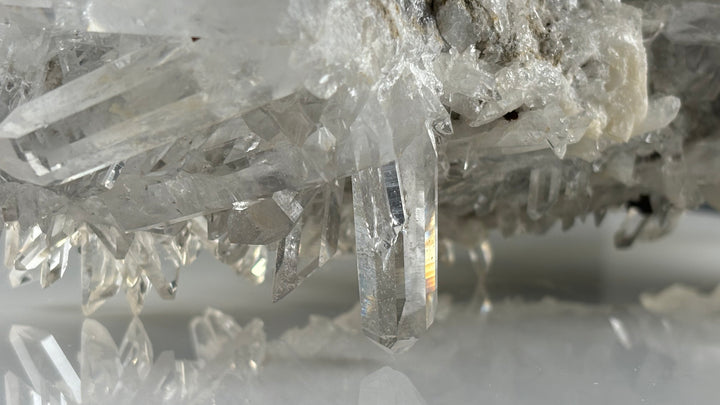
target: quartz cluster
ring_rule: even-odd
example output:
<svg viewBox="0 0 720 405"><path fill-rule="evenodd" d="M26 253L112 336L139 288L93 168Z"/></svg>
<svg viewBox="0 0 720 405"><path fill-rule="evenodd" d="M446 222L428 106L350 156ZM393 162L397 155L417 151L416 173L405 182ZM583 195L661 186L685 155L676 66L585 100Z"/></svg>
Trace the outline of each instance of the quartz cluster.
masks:
<svg viewBox="0 0 720 405"><path fill-rule="evenodd" d="M607 209L627 205L628 219L615 238L618 246L629 246L637 238L654 238L668 231L682 210L707 202L720 204L720 135L717 130L720 84L720 5L710 1L526 0L272 0L268 1L86 0L0 0L0 205L5 232L5 259L14 286L36 280L45 288L63 276L72 247L80 248L84 311L89 314L121 290L137 314L150 288L166 299L175 296L180 270L204 250L257 283L273 272L273 300L281 299L340 251L357 254L363 332L380 344L398 351L410 345L433 321L436 303L438 247L465 246L481 264L489 260L482 234L487 230L543 232L560 219L565 227L591 213L600 220Z"/></svg>
<svg viewBox="0 0 720 405"><path fill-rule="evenodd" d="M80 374L75 370L52 334L32 326L14 325L10 331L10 341L32 386L28 385L10 370L5 375L5 398L8 405L41 404L95 404L106 403L121 404L210 403L223 380L232 378L245 379L256 374L265 357L266 345L262 321L255 319L242 328L233 318L215 309L207 309L204 314L191 320L190 325L191 338L196 357L194 360L176 360L173 351L164 351L155 357L153 346L141 321L136 317L131 321L118 347L106 327L94 319L85 319L82 328L79 358Z"/></svg>

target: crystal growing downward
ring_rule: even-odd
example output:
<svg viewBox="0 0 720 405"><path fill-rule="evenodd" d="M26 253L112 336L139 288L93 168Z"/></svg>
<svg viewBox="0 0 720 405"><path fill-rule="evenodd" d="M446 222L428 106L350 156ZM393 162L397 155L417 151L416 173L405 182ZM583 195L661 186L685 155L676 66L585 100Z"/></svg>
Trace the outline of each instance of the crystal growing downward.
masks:
<svg viewBox="0 0 720 405"><path fill-rule="evenodd" d="M432 323L436 304L437 208L437 154L432 123L435 117L442 119L442 107L433 111L421 102L421 89L412 87L418 82L410 72L403 72L393 84L384 88L378 96L388 122L380 128L388 132L379 135L380 142L393 143L387 146L395 158L381 166L365 169L353 175L352 180L360 294L364 329L369 336L383 345L397 349L408 346L418 334Z"/></svg>
<svg viewBox="0 0 720 405"><path fill-rule="evenodd" d="M82 308L87 315L121 291L138 314L152 288L165 300L175 297L182 271L204 249L254 283L274 275L272 300L280 300L338 253L357 253L362 323L367 336L396 351L407 347L432 323L437 291L437 247L457 243L477 251L487 230L498 229L506 234L546 231L560 218L565 228L591 212L600 219L608 209L628 204L631 215L616 239L621 247L668 232L681 211L706 201L720 205L717 118L720 38L710 22L720 19L720 6L708 2L587 0L359 0L183 1L47 0L0 0L0 205L5 232L5 257L13 286L37 280L45 288L65 275L71 246L81 250Z"/></svg>

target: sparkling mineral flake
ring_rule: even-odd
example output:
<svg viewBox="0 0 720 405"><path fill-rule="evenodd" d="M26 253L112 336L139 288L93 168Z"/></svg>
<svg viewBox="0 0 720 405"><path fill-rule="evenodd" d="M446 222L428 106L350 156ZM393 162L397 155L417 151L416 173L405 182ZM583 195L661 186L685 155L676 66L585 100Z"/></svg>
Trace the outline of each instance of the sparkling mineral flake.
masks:
<svg viewBox="0 0 720 405"><path fill-rule="evenodd" d="M71 246L81 251L82 310L89 315L116 293L123 291L134 314L140 312L150 288L166 299L174 298L182 270L205 250L254 283L273 275L273 301L283 298L338 253L356 253L363 331L379 344L396 351L408 348L433 321L438 289L438 249L460 245L471 250L479 278L483 279L490 257L483 235L495 228L506 234L544 231L560 220L565 228L592 213L599 222L608 209L626 205L630 215L615 239L620 247L668 233L683 210L705 203L720 204L720 137L717 132L720 56L720 6L711 1L523 0L359 0L183 1L173 0L0 0L0 195L6 263L13 286L38 281L45 288L65 275Z"/></svg>

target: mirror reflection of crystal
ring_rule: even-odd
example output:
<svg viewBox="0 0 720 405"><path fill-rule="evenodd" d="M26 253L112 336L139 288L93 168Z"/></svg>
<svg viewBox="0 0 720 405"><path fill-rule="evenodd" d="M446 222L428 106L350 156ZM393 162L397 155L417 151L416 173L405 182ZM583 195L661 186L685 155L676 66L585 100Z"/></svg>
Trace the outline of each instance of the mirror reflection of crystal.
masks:
<svg viewBox="0 0 720 405"><path fill-rule="evenodd" d="M208 251L248 280L258 284L273 274L273 301L281 300L339 253L356 253L363 327L369 338L397 352L408 348L433 321L437 299L437 247L452 243L472 249L483 244L486 231L497 230L508 236L524 232L543 233L560 221L564 229L591 214L600 221L608 210L627 207L629 217L614 239L620 248L668 234L683 211L704 204L719 206L720 140L717 129L720 5L710 1L540 1L412 1L274 0L259 2L212 0L199 5L192 1L100 1L0 0L3 21L0 75L0 205L5 233L5 260L14 286L36 281L46 288L65 274L71 249L78 247L82 258L83 311L90 315L110 297L123 291L134 314L140 313L150 289L166 300L175 297L181 271L202 251Z"/></svg>

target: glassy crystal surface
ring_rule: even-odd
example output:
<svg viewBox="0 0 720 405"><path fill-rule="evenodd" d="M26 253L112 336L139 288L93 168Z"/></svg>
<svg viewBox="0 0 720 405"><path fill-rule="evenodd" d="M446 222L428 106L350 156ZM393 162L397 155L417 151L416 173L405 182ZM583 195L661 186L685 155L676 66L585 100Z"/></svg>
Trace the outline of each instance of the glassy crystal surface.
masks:
<svg viewBox="0 0 720 405"><path fill-rule="evenodd" d="M64 396L73 401L79 402L81 398L81 384L80 379L53 336L47 332L30 326L15 325L11 328L9 337L12 345L22 365L36 392L45 397L59 399L60 396Z"/></svg>
<svg viewBox="0 0 720 405"><path fill-rule="evenodd" d="M610 209L626 207L629 218L615 237L619 248L669 233L682 212L705 203L720 207L718 112L720 46L718 5L710 1L518 1L274 0L269 2L132 0L121 6L111 1L0 0L0 207L5 234L4 253L11 283L16 286L35 281L48 288L68 271L68 256L75 246L81 251L82 308L88 315L121 291L137 315L151 290L170 300L181 286L181 270L205 250L254 283L273 275L273 301L283 298L337 253L357 253L363 328L376 342L400 351L433 322L437 287L438 229L446 228L443 239L471 250L480 275L488 262L482 234L495 229L506 235L544 232L559 221L565 229L590 214L599 219Z"/></svg>
<svg viewBox="0 0 720 405"><path fill-rule="evenodd" d="M122 366L119 359L117 346L107 329L97 321L90 319L86 319L82 327L81 356L80 360L81 374L82 397L87 401L93 399L99 402L108 398L112 395L120 377Z"/></svg>

